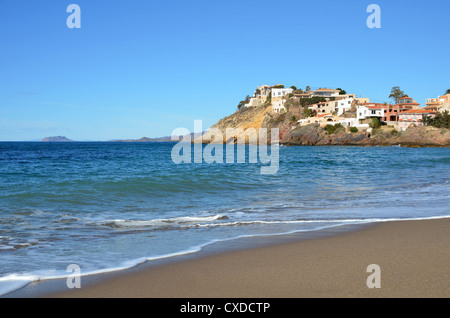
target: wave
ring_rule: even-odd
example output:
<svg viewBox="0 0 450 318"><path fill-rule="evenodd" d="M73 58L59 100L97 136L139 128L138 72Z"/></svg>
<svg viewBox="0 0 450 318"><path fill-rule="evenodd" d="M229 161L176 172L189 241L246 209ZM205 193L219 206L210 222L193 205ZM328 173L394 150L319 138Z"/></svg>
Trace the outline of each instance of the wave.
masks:
<svg viewBox="0 0 450 318"><path fill-rule="evenodd" d="M211 224L209 226L235 226L242 222L242 225L254 223L269 224L292 223L330 223L324 224L313 229L299 229L280 233L262 234L246 234L224 239L213 239L199 245L177 252L166 254L140 258L123 262L121 266L89 271L80 276L86 276L112 272L128 269L134 267L147 261L169 258L198 252L207 246L218 242L222 242L251 237L266 236L274 236L313 231L345 225L397 221L424 220L450 218L450 215L410 218L395 218L347 219L300 220L282 221L260 221L238 222L230 222ZM22 274L14 273L0 278L0 295L4 295L24 287L33 282L55 279L64 279L68 278L70 274L61 273L45 274ZM181 217L169 219L161 219L173 221L192 222L218 220L228 217L221 215L204 217ZM123 220L118 220L120 225L121 221L127 223L137 221ZM152 222L157 220L148 220Z"/></svg>
<svg viewBox="0 0 450 318"><path fill-rule="evenodd" d="M229 219L226 215L222 215L217 215L201 217L195 217L191 216L168 218L161 219L141 220L128 220L118 219L109 221L101 222L101 225L116 228L141 228L154 227L181 226L188 224L195 223L199 223L210 222Z"/></svg>

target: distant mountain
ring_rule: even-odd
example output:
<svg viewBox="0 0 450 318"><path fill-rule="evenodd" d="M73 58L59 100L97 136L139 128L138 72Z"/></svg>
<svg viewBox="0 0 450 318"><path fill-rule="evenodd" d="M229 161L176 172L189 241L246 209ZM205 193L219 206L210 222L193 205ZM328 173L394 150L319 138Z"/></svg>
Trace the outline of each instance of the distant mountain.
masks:
<svg viewBox="0 0 450 318"><path fill-rule="evenodd" d="M143 137L139 139L133 139L119 140L121 139L115 140L110 140L110 142L170 142L172 141L171 136L163 136L165 137L161 137L153 138ZM205 132L201 132L203 133L191 133L191 140L193 140L205 134ZM179 141L184 136L177 136Z"/></svg>
<svg viewBox="0 0 450 318"><path fill-rule="evenodd" d="M69 142L73 141L64 136L53 136L51 137L46 137L41 140L43 142Z"/></svg>

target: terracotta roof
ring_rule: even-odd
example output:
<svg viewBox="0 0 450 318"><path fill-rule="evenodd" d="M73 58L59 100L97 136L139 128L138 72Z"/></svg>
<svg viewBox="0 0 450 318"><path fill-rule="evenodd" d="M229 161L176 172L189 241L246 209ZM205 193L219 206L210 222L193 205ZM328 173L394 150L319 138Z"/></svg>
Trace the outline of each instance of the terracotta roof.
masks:
<svg viewBox="0 0 450 318"><path fill-rule="evenodd" d="M314 90L315 91L337 91L339 90L325 88L322 88Z"/></svg>
<svg viewBox="0 0 450 318"><path fill-rule="evenodd" d="M395 105L419 105L421 104L414 102L410 102L412 103L399 103Z"/></svg>
<svg viewBox="0 0 450 318"><path fill-rule="evenodd" d="M399 113L400 114L415 114L432 113L437 113L434 111L423 109L409 109L411 110L407 110Z"/></svg>
<svg viewBox="0 0 450 318"><path fill-rule="evenodd" d="M323 117L328 116L332 116L332 114L328 114L330 113L326 114L322 114L315 116L318 117Z"/></svg>
<svg viewBox="0 0 450 318"><path fill-rule="evenodd" d="M391 106L390 104L378 103L363 103L365 104L361 104L361 106L370 107L379 107L383 108L386 107Z"/></svg>
<svg viewBox="0 0 450 318"><path fill-rule="evenodd" d="M411 99L411 97L405 96L401 98L399 99Z"/></svg>

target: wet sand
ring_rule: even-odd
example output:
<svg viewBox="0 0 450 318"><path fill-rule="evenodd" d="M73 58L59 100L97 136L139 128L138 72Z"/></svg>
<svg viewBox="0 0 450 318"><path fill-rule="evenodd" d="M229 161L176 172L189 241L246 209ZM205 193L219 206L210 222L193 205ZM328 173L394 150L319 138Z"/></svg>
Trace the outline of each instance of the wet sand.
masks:
<svg viewBox="0 0 450 318"><path fill-rule="evenodd" d="M113 274L104 274L90 280L79 289L52 291L47 297L113 297L126 298L130 297L167 298L283 298L336 297L441 297L445 298L450 297L450 218L425 220L382 222L367 226L355 231L330 230L327 235L318 235L312 238L301 233L276 238L272 237L260 238L260 244L256 247L220 251L220 246L209 246L210 250L169 262L148 266L140 266L134 269ZM379 280L375 278L376 272L366 270L371 263L379 266ZM380 283L380 288L368 288L367 281L370 275L370 282ZM237 240L234 244L246 243L241 241ZM83 282L88 277L81 277Z"/></svg>

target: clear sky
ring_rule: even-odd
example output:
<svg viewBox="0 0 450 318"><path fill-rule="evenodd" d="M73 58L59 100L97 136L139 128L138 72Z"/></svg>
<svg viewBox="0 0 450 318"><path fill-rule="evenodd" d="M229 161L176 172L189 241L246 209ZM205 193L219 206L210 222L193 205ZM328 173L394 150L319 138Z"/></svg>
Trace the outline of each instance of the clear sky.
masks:
<svg viewBox="0 0 450 318"><path fill-rule="evenodd" d="M450 20L450 0L370 0L260 1L246 0L166 0L162 1L142 0L44 0L0 0L0 141L36 140L48 136L64 135L73 140L104 140L167 136L176 128L183 127L193 131L194 119L203 120L204 130L235 110L238 103L262 84L320 88L340 88L375 102L389 102L390 89L397 85L424 107L426 98L435 98L450 88ZM81 29L68 29L66 7L73 2L81 7ZM381 29L368 29L366 22L370 14L365 11L372 2L381 8Z"/></svg>

